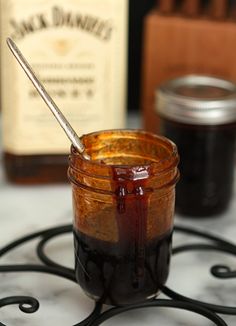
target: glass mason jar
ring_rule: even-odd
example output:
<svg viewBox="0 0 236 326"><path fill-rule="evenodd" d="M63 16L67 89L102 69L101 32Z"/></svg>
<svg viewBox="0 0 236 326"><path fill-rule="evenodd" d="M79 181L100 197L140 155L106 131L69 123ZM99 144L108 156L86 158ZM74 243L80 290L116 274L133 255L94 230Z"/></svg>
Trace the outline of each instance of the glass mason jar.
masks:
<svg viewBox="0 0 236 326"><path fill-rule="evenodd" d="M157 104L156 108L160 118L160 133L174 141L177 146L181 159L179 167L181 175L181 179L176 188L176 211L184 215L200 217L215 215L222 213L228 208L232 196L234 171L235 165L236 117L236 87L234 83L224 80L207 76L190 75L172 80L162 85L157 91Z"/></svg>
<svg viewBox="0 0 236 326"><path fill-rule="evenodd" d="M121 130L95 132L81 137L87 153L91 156L91 160L85 160L72 146L68 174L72 185L74 217L75 272L78 283L86 293L95 300L110 304L119 305L134 303L156 296L160 288L166 281L168 275L171 250L171 245L175 196L175 185L179 176L177 166L179 160L176 146L168 139L143 131Z"/></svg>

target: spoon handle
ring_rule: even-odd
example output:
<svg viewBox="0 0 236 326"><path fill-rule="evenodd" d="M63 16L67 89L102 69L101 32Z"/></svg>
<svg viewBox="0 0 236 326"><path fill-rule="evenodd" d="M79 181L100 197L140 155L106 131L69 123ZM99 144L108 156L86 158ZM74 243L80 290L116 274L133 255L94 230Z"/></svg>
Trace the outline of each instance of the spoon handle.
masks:
<svg viewBox="0 0 236 326"><path fill-rule="evenodd" d="M61 126L72 143L78 151L80 153L87 159L90 157L84 152L85 148L80 139L70 124L46 90L36 76L32 68L22 54L14 42L9 38L7 38L7 43L10 49L17 60L34 86L49 108Z"/></svg>

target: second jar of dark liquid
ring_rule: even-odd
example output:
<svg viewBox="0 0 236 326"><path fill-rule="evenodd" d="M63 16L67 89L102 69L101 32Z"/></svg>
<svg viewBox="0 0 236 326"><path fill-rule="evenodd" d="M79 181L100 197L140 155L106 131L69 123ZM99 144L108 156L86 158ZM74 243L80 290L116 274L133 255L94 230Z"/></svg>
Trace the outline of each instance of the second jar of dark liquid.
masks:
<svg viewBox="0 0 236 326"><path fill-rule="evenodd" d="M157 93L157 110L161 117L161 133L175 142L178 147L180 158L180 163L179 167L181 175L181 180L177 186L176 201L176 209L180 214L199 217L216 215L224 212L228 208L233 190L233 180L235 164L236 106L236 89L235 84L221 79L205 76L188 76L172 80L161 87Z"/></svg>

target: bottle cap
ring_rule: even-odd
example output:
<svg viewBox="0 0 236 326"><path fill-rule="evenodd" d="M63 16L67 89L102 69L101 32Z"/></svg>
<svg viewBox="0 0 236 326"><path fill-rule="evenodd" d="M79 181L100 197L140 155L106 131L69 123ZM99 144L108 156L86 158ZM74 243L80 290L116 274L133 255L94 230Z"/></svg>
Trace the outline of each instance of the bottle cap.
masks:
<svg viewBox="0 0 236 326"><path fill-rule="evenodd" d="M207 125L216 125L236 122L236 84L226 80L208 76L198 75L188 75L168 81L159 87L156 92L156 109L159 115L170 119L176 121L188 124Z"/></svg>

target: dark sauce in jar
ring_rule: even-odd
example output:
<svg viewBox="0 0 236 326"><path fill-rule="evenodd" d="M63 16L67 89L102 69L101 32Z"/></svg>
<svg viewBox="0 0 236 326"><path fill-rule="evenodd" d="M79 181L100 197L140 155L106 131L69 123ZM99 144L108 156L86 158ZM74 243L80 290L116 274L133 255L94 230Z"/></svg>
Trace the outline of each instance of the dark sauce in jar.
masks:
<svg viewBox="0 0 236 326"><path fill-rule="evenodd" d="M219 214L225 211L229 205L232 193L234 176L235 160L236 124L232 124L215 126L197 126L178 123L165 119L161 121L161 133L167 136L177 144L180 157L179 169L182 176L176 187L176 211L181 214L201 217Z"/></svg>
<svg viewBox="0 0 236 326"><path fill-rule="evenodd" d="M118 228L119 240L115 243L104 241L90 237L82 233L78 230L74 230L75 242L76 263L75 267L76 277L82 288L93 297L114 305L128 304L145 300L149 296L154 297L160 288L166 281L168 275L171 250L172 230L172 225L167 233L150 240L146 240L147 228L148 194L145 190L145 180L137 181L136 178L140 173L146 173L148 178L148 169L143 166L143 171L133 169L128 171L121 168L113 168L113 174L115 182L114 186L115 192L114 199L114 203L116 207L116 221ZM98 212L105 218L109 218L109 210ZM128 192L132 195L127 197Z"/></svg>
<svg viewBox="0 0 236 326"><path fill-rule="evenodd" d="M107 304L120 305L130 304L145 301L148 297L152 298L156 296L160 288L165 284L169 271L172 235L172 231L145 244L145 256L141 270L137 273L137 265L135 253L135 249L133 246L127 251L123 252L121 243L114 244L89 237L75 230L74 235L75 253L76 251L75 270L76 278L84 291L91 297Z"/></svg>
<svg viewBox="0 0 236 326"><path fill-rule="evenodd" d="M180 181L177 185L176 190L176 211L183 215L190 216L204 217L218 215L226 211L232 198L235 161L236 123L236 85L229 81L207 76L191 75L178 78L163 84L157 92L157 111L160 116L160 133L171 139L177 145L180 156L180 161L179 168L181 176Z"/></svg>
<svg viewBox="0 0 236 326"><path fill-rule="evenodd" d="M75 259L75 273L77 281L87 295L96 300L108 304L123 305L141 302L156 297L168 277L171 253L175 191L175 185L179 176L177 167L178 161L178 155L175 144L166 139L146 132L125 130L127 131L106 131L100 132L98 141L93 134L84 137L86 149L91 143L91 148L88 152L93 161L82 160L80 156L72 151L70 161L69 176L72 183L74 211L74 237Z"/></svg>

